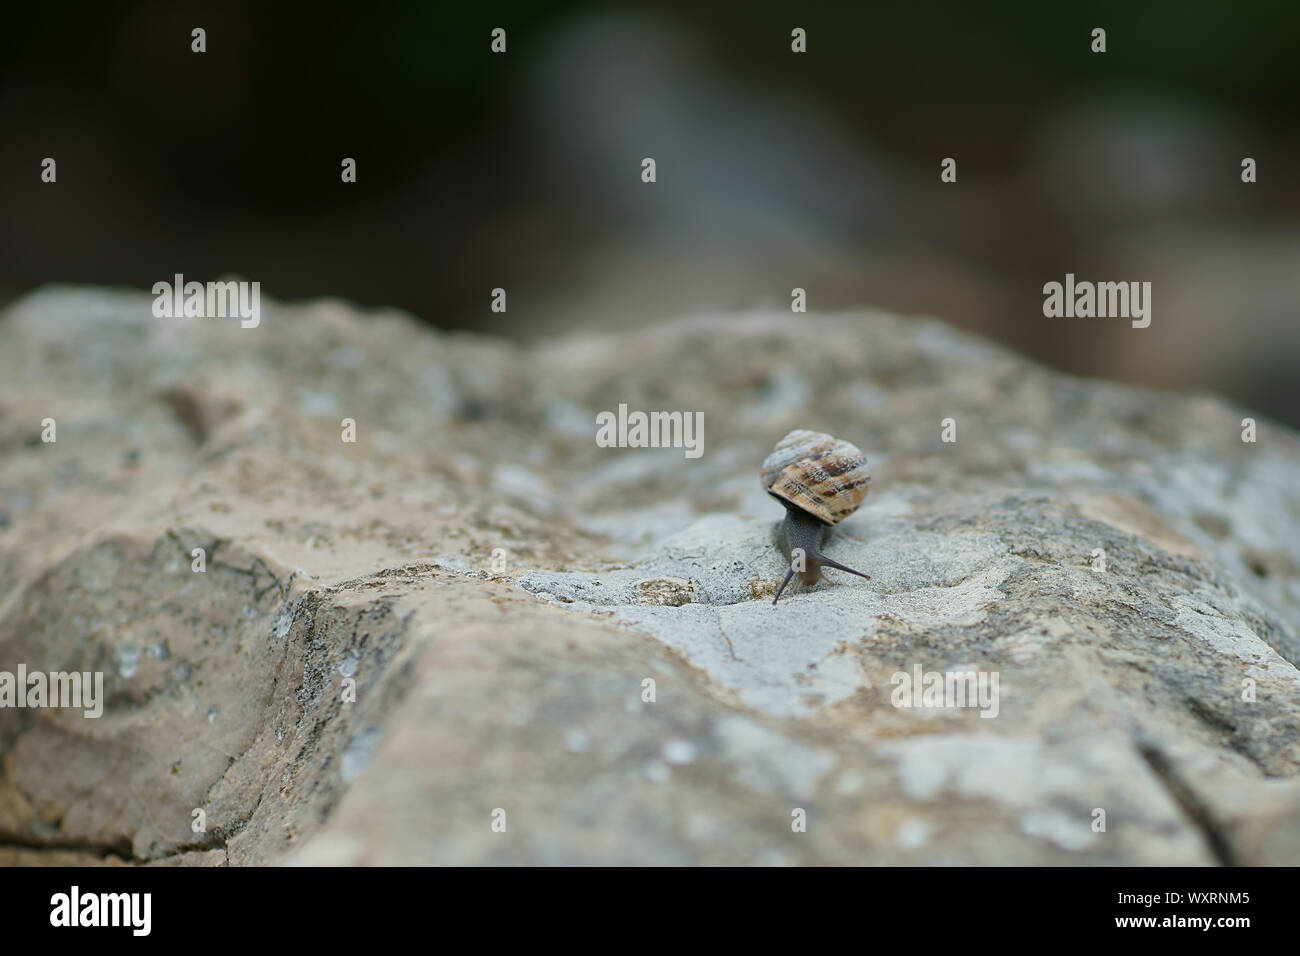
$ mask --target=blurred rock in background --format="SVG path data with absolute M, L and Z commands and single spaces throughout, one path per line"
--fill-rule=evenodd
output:
M 641 326 L 695 311 L 785 305 L 797 285 L 819 311 L 879 306 L 908 315 L 935 314 L 1077 373 L 1223 393 L 1290 423 L 1300 423 L 1300 343 L 1294 330 L 1300 283 L 1300 188 L 1287 172 L 1300 167 L 1294 104 L 1300 96 L 1300 9 L 1291 4 L 1099 3 L 1082 12 L 1014 2 L 993 11 L 954 4 L 892 2 L 830 13 L 792 12 L 779 3 L 531 4 L 520 1 L 479 9 L 430 8 L 312 16 L 252 3 L 89 7 L 70 17 L 41 8 L 15 10 L 0 43 L 0 118 L 8 147 L 0 157 L 0 301 L 52 280 L 147 286 L 178 271 L 202 279 L 236 272 L 292 298 L 328 294 L 407 310 L 441 327 L 483 328 L 524 339 L 570 327 Z M 1121 320 L 1044 319 L 1041 286 L 1070 272 L 1084 279 L 1153 282 L 1153 325 L 1136 331 Z M 38 181 L 43 156 L 59 160 L 57 185 Z M 489 53 L 489 32 L 507 28 L 508 54 Z M 338 181 L 343 156 L 358 159 L 358 183 Z M 790 53 L 791 28 L 808 30 L 808 54 Z M 190 53 L 189 31 L 208 29 L 208 53 Z M 492 288 L 508 289 L 509 312 L 489 312 Z M 939 161 L 957 159 L 958 183 L 940 183 Z M 1240 182 L 1242 157 L 1258 160 L 1259 182 Z M 1107 28 L 1108 52 L 1090 53 L 1090 31 Z M 656 158 L 658 182 L 641 184 L 640 161 Z

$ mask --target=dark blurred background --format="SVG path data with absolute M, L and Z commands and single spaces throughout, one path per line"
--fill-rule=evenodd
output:
M 791 287 L 805 287 L 812 311 L 872 306 L 942 317 L 1074 372 L 1225 394 L 1300 426 L 1300 134 L 1300 3 L 1268 2 L 874 3 L 844 9 L 771 2 L 376 4 L 167 3 L 8 6 L 0 39 L 0 302 L 52 280 L 147 287 L 178 272 L 202 281 L 236 273 L 282 299 L 336 295 L 367 305 L 396 305 L 435 325 L 535 337 L 577 327 L 617 328 L 697 311 L 788 305 Z M 1153 325 L 1138 331 L 1121 319 L 1044 319 L 1042 285 L 1070 272 L 1080 279 L 1152 281 Z M 940 183 L 940 159 L 958 160 L 958 183 Z M 358 183 L 340 183 L 342 157 L 357 158 Z M 490 290 L 507 288 L 509 312 L 490 312 Z M 490 53 L 490 30 L 507 29 L 508 53 Z M 790 30 L 807 29 L 808 53 L 790 53 Z M 40 161 L 57 159 L 58 184 L 40 183 Z M 641 184 L 640 160 L 655 157 L 659 182 Z M 208 53 L 190 53 L 190 30 L 206 28 Z M 1108 53 L 1090 53 L 1091 29 L 1106 28 Z M 1258 161 L 1258 183 L 1240 182 L 1244 156 Z

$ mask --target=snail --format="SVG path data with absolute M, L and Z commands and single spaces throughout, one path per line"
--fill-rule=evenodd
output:
M 784 436 L 763 463 L 761 477 L 763 488 L 785 506 L 786 516 L 780 527 L 779 544 L 791 563 L 773 602 L 774 606 L 794 574 L 800 575 L 795 594 L 801 584 L 814 584 L 822 579 L 822 567 L 827 566 L 870 579 L 870 575 L 847 567 L 824 556 L 820 551 L 833 526 L 856 510 L 868 494 L 870 480 L 864 455 L 856 446 L 827 434 L 805 430 L 795 430 Z M 802 552 L 803 562 L 801 568 L 794 554 L 797 549 Z

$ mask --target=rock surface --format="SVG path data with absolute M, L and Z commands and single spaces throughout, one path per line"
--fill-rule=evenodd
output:
M 362 314 L 340 303 L 267 304 L 256 330 L 222 319 L 155 319 L 141 292 L 50 287 L 15 304 L 0 320 L 0 669 L 103 671 L 107 702 L 98 720 L 67 710 L 0 710 L 0 863 L 343 864 L 359 863 L 1182 864 L 1300 863 L 1300 439 L 1263 420 L 1255 444 L 1241 441 L 1242 411 L 1216 401 L 1067 378 L 933 322 L 875 314 L 714 316 L 619 336 L 579 335 L 526 351 L 504 341 L 432 332 L 398 313 Z M 758 488 L 757 467 L 777 438 L 796 426 L 833 432 L 866 450 L 875 481 L 863 508 L 837 528 L 827 554 L 873 577 L 845 576 L 770 603 L 785 566 L 771 539 L 781 509 Z M 704 412 L 704 454 L 596 446 L 596 413 L 629 409 Z M 996 707 L 893 706 L 895 673 L 996 674 Z M 57 442 L 41 442 L 44 418 L 57 421 Z M 343 418 L 355 420 L 356 442 L 341 441 Z M 940 440 L 944 418 L 954 419 L 957 441 Z

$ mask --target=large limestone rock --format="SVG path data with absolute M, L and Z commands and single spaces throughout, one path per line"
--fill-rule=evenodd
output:
M 879 315 L 702 317 L 637 334 L 583 335 L 534 347 L 431 331 L 398 314 L 361 314 L 338 302 L 268 306 L 256 330 L 218 319 L 154 319 L 145 293 L 63 288 L 35 292 L 0 317 L 0 669 L 103 671 L 107 701 L 99 720 L 66 710 L 0 710 L 0 863 L 1027 863 L 1184 864 L 1300 863 L 1300 439 L 1264 420 L 1254 444 L 1241 441 L 1243 411 L 1215 401 L 1066 378 L 938 324 Z M 773 442 L 795 426 L 831 431 L 866 449 L 875 481 L 864 507 L 838 527 L 827 553 L 867 573 L 770 602 L 784 565 L 770 534 L 782 510 L 758 488 L 757 469 Z M 704 451 L 598 448 L 595 414 L 628 408 L 704 412 Z M 896 672 L 996 673 L 994 708 L 893 706 Z M 57 442 L 40 441 L 42 419 L 56 419 Z M 342 419 L 356 420 L 356 443 L 341 441 Z M 940 441 L 942 419 L 954 419 L 957 442 Z

